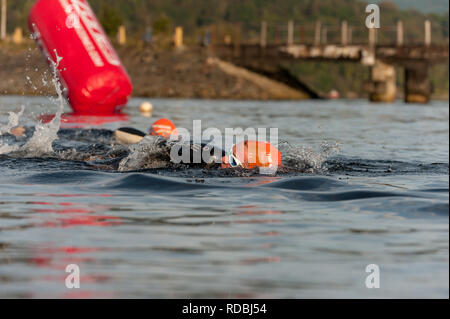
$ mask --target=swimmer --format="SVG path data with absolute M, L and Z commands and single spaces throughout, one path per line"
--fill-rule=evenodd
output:
M 247 169 L 264 168 L 279 167 L 281 164 L 281 154 L 278 149 L 268 142 L 262 141 L 248 141 L 248 140 L 232 146 L 228 154 L 222 158 L 221 168 L 232 168 L 239 167 Z
M 167 119 L 161 119 L 152 124 L 148 135 L 161 138 L 158 142 L 159 146 L 164 149 L 169 153 L 173 146 L 176 145 L 180 146 L 180 139 L 178 131 L 173 122 Z M 191 141 L 188 146 L 190 151 L 190 159 L 197 158 L 201 159 L 201 163 L 188 163 L 194 166 L 198 165 L 210 167 L 219 162 L 222 157 L 226 155 L 221 149 L 206 142 L 195 144 Z M 147 134 L 134 128 L 124 127 L 125 128 L 120 128 L 114 132 L 114 135 L 116 142 L 123 145 L 136 144 L 143 140 Z M 182 155 L 183 148 L 180 147 L 178 155 Z M 218 158 L 215 154 L 219 154 Z
M 116 142 L 123 145 L 132 144 L 136 144 L 142 141 L 142 140 L 147 134 L 134 128 L 124 127 L 125 128 L 120 128 L 115 131 L 114 134 Z M 168 140 L 171 136 L 178 137 L 178 132 L 173 122 L 167 119 L 160 119 L 153 124 L 149 131 L 149 135 L 154 136 L 160 136 Z
M 281 166 L 281 154 L 278 149 L 268 142 L 262 141 L 245 141 L 232 146 L 229 152 L 227 153 L 217 147 L 208 143 L 194 144 L 191 140 L 190 145 L 191 158 L 202 158 L 202 165 L 206 165 L 211 168 L 215 163 L 221 168 L 242 168 L 246 169 L 265 168 L 276 168 Z M 178 141 L 178 132 L 175 125 L 169 119 L 162 119 L 157 121 L 152 125 L 149 135 L 162 137 L 162 142 L 169 150 L 177 142 L 170 142 L 170 137 L 175 137 L 174 140 Z M 135 144 L 140 142 L 147 134 L 132 128 L 121 128 L 115 131 L 115 135 L 116 141 L 120 144 Z M 221 154 L 220 158 L 216 158 L 215 154 Z M 208 153 L 210 156 L 203 156 Z
M 136 129 L 127 127 L 123 127 L 125 128 L 120 128 L 115 131 L 114 134 L 115 139 L 117 143 L 123 145 L 136 144 L 142 141 L 142 139 L 147 135 L 144 133 Z
M 5 135 L 8 135 L 13 136 L 17 138 L 25 136 L 26 132 L 26 128 L 21 126 L 16 126 L 18 127 L 14 127 L 7 132 L 6 133 Z M 2 132 L 0 130 L 0 136 L 2 136 Z
M 26 129 L 24 127 L 20 126 L 16 127 L 15 127 L 11 129 L 10 133 L 16 137 L 21 137 L 25 135 L 26 131 Z

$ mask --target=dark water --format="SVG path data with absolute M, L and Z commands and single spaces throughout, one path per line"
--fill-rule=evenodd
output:
M 278 127 L 280 140 L 289 142 L 301 162 L 319 163 L 320 169 L 280 173 L 276 176 L 262 176 L 252 173 L 241 177 L 198 169 L 157 169 L 119 173 L 100 162 L 86 162 L 86 155 L 107 153 L 112 147 L 110 137 L 105 132 L 81 130 L 62 130 L 53 145 L 58 155 L 33 158 L 9 154 L 0 155 L 0 297 L 92 297 L 173 298 L 177 297 L 264 298 L 428 297 L 449 298 L 449 198 L 449 111 L 447 102 L 435 102 L 427 106 L 398 103 L 391 105 L 371 105 L 364 101 L 313 102 L 256 102 L 169 100 L 151 100 L 156 109 L 152 120 L 139 116 L 136 108 L 142 100 L 134 99 L 127 111 L 133 116 L 129 125 L 146 130 L 155 118 L 169 117 L 179 126 L 190 128 L 194 119 L 201 119 L 203 128 L 216 127 L 222 130 L 228 127 Z M 22 104 L 27 105 L 20 123 L 32 127 L 38 114 L 57 110 L 47 98 L 0 97 L 1 123 L 7 123 L 7 111 L 19 111 Z M 81 270 L 81 289 L 69 290 L 65 286 L 67 264 L 78 264 Z M 367 289 L 365 269 L 371 263 L 380 267 L 380 289 Z M 322 163 L 321 145 L 338 142 L 341 150 Z M 102 128 L 113 129 L 124 124 L 107 124 Z M 61 153 L 69 160 L 61 161 Z

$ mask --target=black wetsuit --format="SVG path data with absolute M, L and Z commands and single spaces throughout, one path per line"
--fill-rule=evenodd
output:
M 198 143 L 194 143 L 194 141 L 184 142 L 169 140 L 167 140 L 159 136 L 156 143 L 162 150 L 166 151 L 164 153 L 169 155 L 171 164 L 180 164 L 199 167 L 212 166 L 215 164 L 220 164 L 222 157 L 226 155 L 224 151 L 216 146 L 212 145 L 210 141 Z M 133 128 L 126 127 L 119 129 L 123 132 L 145 138 L 146 134 L 143 132 Z
M 222 157 L 226 155 L 224 151 L 220 148 L 211 144 L 211 142 L 207 142 L 195 143 L 192 140 L 188 143 L 176 143 L 168 141 L 167 143 L 171 151 L 176 147 L 175 152 L 176 152 L 178 148 L 178 158 L 171 158 L 171 162 L 176 162 L 182 164 L 193 166 L 203 166 L 207 165 L 220 164 Z M 187 158 L 187 153 L 189 150 L 189 158 Z

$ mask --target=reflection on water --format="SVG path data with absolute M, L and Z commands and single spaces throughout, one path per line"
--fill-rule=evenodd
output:
M 88 206 L 77 203 L 69 202 L 46 202 L 32 201 L 28 203 L 36 216 L 29 219 L 33 222 L 32 228 L 60 228 L 62 229 L 74 227 L 105 227 L 116 226 L 121 224 L 120 218 L 115 216 L 98 215 L 98 214 L 111 208 L 110 206 L 100 205 L 90 205 Z M 34 246 L 30 252 L 30 257 L 28 262 L 31 267 L 38 267 L 50 272 L 45 275 L 38 275 L 31 278 L 31 281 L 37 283 L 41 282 L 46 283 L 52 282 L 56 285 L 60 285 L 65 282 L 67 276 L 66 269 L 67 265 L 75 264 L 81 267 L 97 262 L 95 256 L 105 250 L 97 247 L 59 246 L 57 242 L 50 241 Z M 74 292 L 68 291 L 58 295 L 36 295 L 32 294 L 28 297 L 88 298 L 111 298 L 115 297 L 114 292 L 98 292 L 81 289 Z M 85 284 L 100 284 L 108 281 L 111 277 L 102 273 L 96 274 L 83 274 L 80 279 Z M 77 198 L 91 196 L 93 195 L 67 194 L 36 194 L 36 196 L 60 198 Z M 110 197 L 113 195 L 107 194 L 99 194 L 93 196 L 100 197 Z
M 0 155 L 0 297 L 107 298 L 111 297 L 154 298 L 216 297 L 220 298 L 421 297 L 448 297 L 448 104 L 436 103 L 428 107 L 398 104 L 375 106 L 362 102 L 249 102 L 154 100 L 156 116 L 176 119 L 178 125 L 188 127 L 193 119 L 203 118 L 205 127 L 280 127 L 280 136 L 291 144 L 318 149 L 324 141 L 337 141 L 342 151 L 325 162 L 327 169 L 319 173 L 290 173 L 272 177 L 255 175 L 236 177 L 195 169 L 183 171 L 171 170 L 120 173 L 86 164 L 83 159 L 62 161 L 57 158 L 28 158 Z M 110 142 L 103 131 L 60 131 L 60 139 L 53 144 L 56 151 L 71 148 L 95 156 L 104 152 Z M 34 121 L 29 112 L 49 111 L 49 103 L 39 98 L 0 98 L 1 113 L 0 122 L 7 122 L 7 110 L 18 112 L 21 104 L 27 104 L 22 124 L 32 126 Z M 65 288 L 66 268 L 70 264 L 80 265 L 82 287 L 74 291 Z M 374 290 L 365 288 L 366 266 L 375 263 L 381 268 L 381 289 Z M 135 109 L 130 109 L 131 125 L 143 130 L 149 127 L 148 119 L 140 118 Z M 141 100 L 133 100 L 131 104 L 137 106 Z M 105 128 L 114 129 L 110 122 Z

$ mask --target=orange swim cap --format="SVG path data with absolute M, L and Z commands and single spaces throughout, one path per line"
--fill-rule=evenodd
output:
M 222 158 L 222 168 L 227 168 L 239 166 L 248 169 L 253 169 L 257 167 L 277 167 L 281 165 L 281 154 L 278 149 L 268 142 L 260 141 L 246 141 L 233 146 L 229 155 Z
M 150 135 L 155 136 L 160 136 L 165 138 L 168 139 L 173 135 L 178 135 L 178 131 L 176 127 L 173 122 L 167 119 L 161 119 L 155 122 L 154 122 L 150 130 Z

